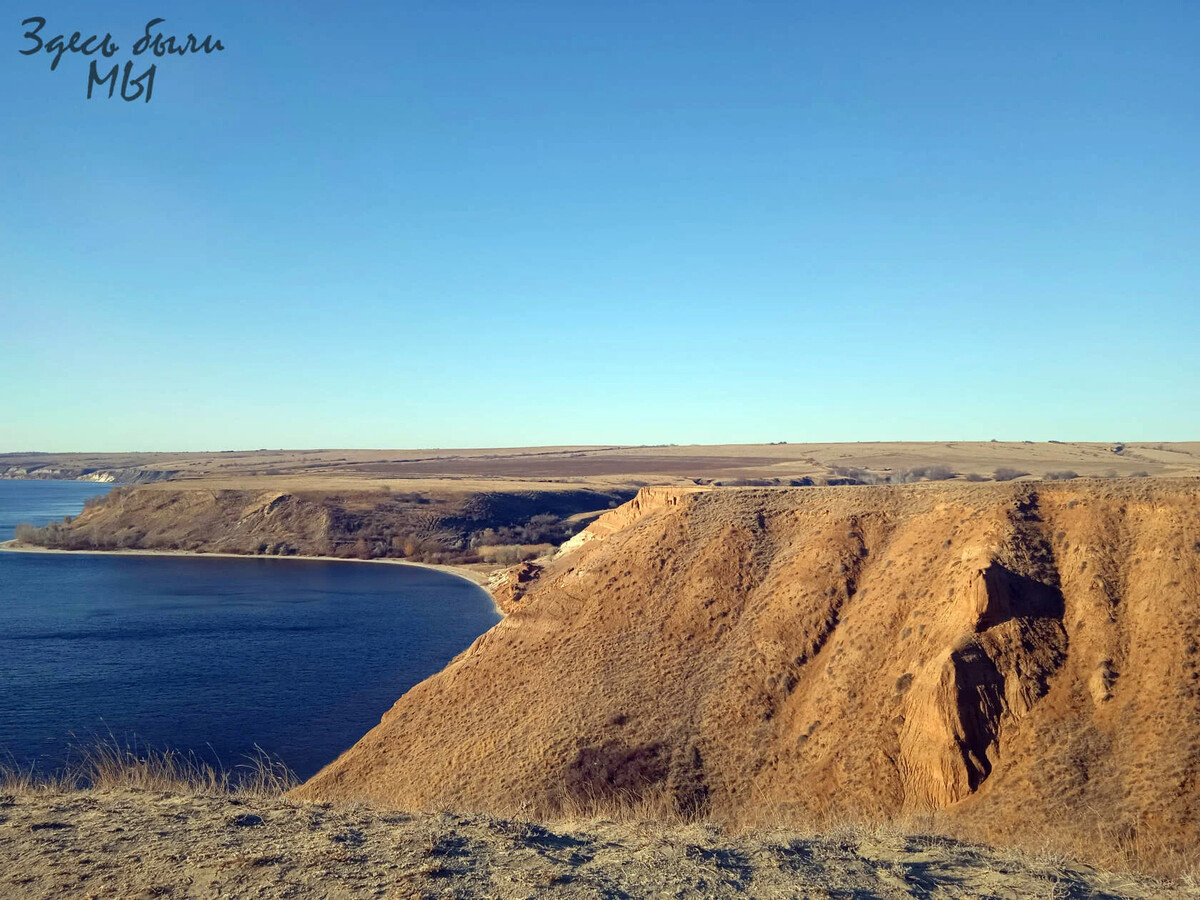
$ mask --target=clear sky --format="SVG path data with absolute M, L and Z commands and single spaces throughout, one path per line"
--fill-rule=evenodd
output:
M 113 450 L 929 439 L 1200 440 L 1200 3 L 1108 2 L 529 2 L 446 0 L 321 3 L 11 0 L 0 36 L 0 450 Z M 46 18 L 42 34 L 112 32 L 122 65 L 149 18 L 166 17 L 162 31 L 220 38 L 225 52 L 159 61 L 150 103 L 86 97 L 89 57 L 22 56 L 26 16 Z

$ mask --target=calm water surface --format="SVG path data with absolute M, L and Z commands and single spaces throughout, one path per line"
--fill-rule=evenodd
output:
M 198 753 L 233 767 L 258 744 L 307 778 L 364 734 L 406 689 L 437 671 L 499 619 L 483 590 L 456 577 L 417 568 L 298 560 L 200 558 L 0 553 L 0 754 L 46 766 L 60 759 L 70 743 L 97 732 Z M 106 485 L 0 480 L 0 541 L 9 539 L 17 521 L 41 523 L 79 512 L 85 499 L 108 490 Z

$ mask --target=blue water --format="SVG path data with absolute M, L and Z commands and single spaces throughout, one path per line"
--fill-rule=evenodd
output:
M 307 778 L 362 736 L 406 689 L 437 671 L 499 619 L 483 590 L 454 576 L 413 567 L 287 559 L 244 559 L 0 553 L 0 755 L 50 768 L 72 744 L 96 733 L 189 751 L 233 767 L 258 745 Z M 105 492 L 108 486 L 63 482 L 0 481 L 0 539 L 9 539 L 17 521 L 43 522 L 79 512 L 86 497 Z
M 114 486 L 107 484 L 65 481 L 32 481 L 0 480 L 0 542 L 13 539 L 16 525 L 23 522 L 40 525 L 78 514 L 87 500 L 107 494 Z

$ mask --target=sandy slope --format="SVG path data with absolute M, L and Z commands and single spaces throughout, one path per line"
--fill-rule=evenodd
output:
M 297 792 L 304 797 L 506 812 L 523 803 L 539 812 L 633 796 L 721 819 L 750 822 L 765 815 L 800 824 L 847 816 L 877 819 L 921 809 L 939 809 L 959 827 L 993 842 L 1049 836 L 1093 859 L 1133 847 L 1149 864 L 1173 865 L 1200 846 L 1200 491 L 1195 480 L 1128 479 L 1059 483 L 688 491 L 653 489 L 588 528 L 592 536 L 547 568 L 508 617 L 437 675 L 409 691 L 364 739 Z
M 524 822 L 447 814 L 414 815 L 354 807 L 125 791 L 0 796 L 0 896 L 7 898 L 211 897 L 310 898 L 429 897 L 486 898 L 704 897 L 1007 898 L 1200 896 L 1182 885 L 1105 874 L 1064 862 L 887 830 L 843 829 L 818 837 L 779 832 L 726 837 L 713 828 L 603 824 L 548 828 Z

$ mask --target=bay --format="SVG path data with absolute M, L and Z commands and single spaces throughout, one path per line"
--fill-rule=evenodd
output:
M 231 768 L 244 762 L 258 745 L 307 778 L 362 736 L 406 690 L 443 667 L 499 618 L 485 591 L 470 582 L 445 573 L 409 566 L 295 559 L 0 553 L 0 755 L 21 765 L 50 768 L 60 763 L 71 746 L 103 736 L 189 752 Z M 0 481 L 0 539 L 9 539 L 18 520 L 41 523 L 79 512 L 85 499 L 109 486 L 68 482 Z

